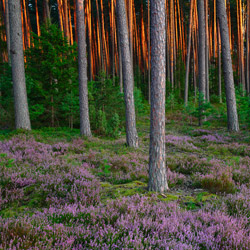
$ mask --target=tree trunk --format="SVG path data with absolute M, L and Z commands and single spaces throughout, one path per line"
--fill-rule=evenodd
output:
M 199 39 L 198 63 L 199 69 L 199 102 L 200 108 L 203 103 L 204 103 L 205 99 L 206 91 L 206 44 L 205 37 L 206 39 L 205 33 L 206 35 L 205 15 L 204 0 L 199 0 L 197 1 L 198 19 Z M 202 120 L 201 115 L 202 117 L 202 112 L 200 109 L 199 122 L 200 127 L 202 124 Z
M 50 13 L 49 0 L 45 0 L 45 9 L 47 21 L 50 25 L 51 23 L 51 18 Z
M 132 59 L 130 53 L 129 45 L 128 28 L 126 14 L 125 4 L 124 0 L 117 0 L 117 15 L 119 39 L 121 48 L 122 64 L 123 73 L 124 87 L 125 108 L 126 110 L 126 137 L 128 146 L 133 147 L 138 147 L 138 137 L 136 127 L 135 108 L 134 104 L 133 83 L 133 73 L 131 61 Z
M 239 127 L 237 111 L 235 94 L 234 81 L 233 75 L 232 62 L 230 50 L 229 35 L 227 19 L 227 15 L 225 5 L 225 1 L 223 0 L 217 0 L 217 12 L 220 26 L 220 30 L 222 46 L 222 56 L 224 76 L 225 81 L 226 95 L 227 108 L 228 124 L 228 129 L 231 131 L 239 131 Z
M 99 38 L 98 41 L 99 39 L 100 52 L 100 56 L 101 71 L 104 72 L 104 60 L 103 56 L 104 58 L 104 53 L 102 40 L 104 39 L 102 39 L 101 24 L 100 18 L 99 7 L 98 0 L 96 0 L 97 16 L 97 20 L 98 26 L 97 30 Z
M 119 79 L 120 93 L 123 93 L 123 79 L 122 64 L 122 58 L 121 49 L 121 45 L 119 35 L 117 37 L 118 42 L 119 58 Z
M 206 33 L 206 37 L 205 41 L 206 41 L 205 45 L 206 59 L 206 98 L 207 102 L 210 102 L 210 92 L 209 75 L 209 37 L 208 20 L 208 0 L 205 0 L 205 17 Z
M 174 4 L 173 0 L 170 0 L 170 32 L 171 36 L 170 43 L 171 44 L 170 47 L 170 79 L 171 83 L 172 91 L 174 90 L 174 76 L 175 60 L 174 55 L 175 47 L 174 49 L 175 43 L 175 35 L 174 18 Z
M 221 45 L 220 30 L 219 24 L 217 21 L 217 27 L 218 25 L 217 29 L 218 31 L 217 35 L 218 53 L 218 80 L 219 94 L 219 99 L 221 104 L 222 102 L 222 93 L 221 78 Z
M 247 5 L 247 21 L 246 42 L 247 51 L 246 58 L 246 84 L 248 96 L 250 93 L 250 73 L 249 69 L 250 65 L 250 3 L 248 0 Z
M 151 42 L 152 46 L 151 55 L 151 114 L 150 136 L 149 167 L 149 191 L 164 192 L 168 190 L 167 175 L 165 160 L 165 94 L 166 72 L 166 38 L 165 31 L 166 33 L 165 24 L 165 0 L 151 0 Z
M 185 85 L 185 92 L 184 101 L 186 107 L 188 103 L 188 95 L 189 83 L 189 79 L 190 61 L 191 44 L 192 32 L 193 14 L 193 6 L 194 0 L 191 0 L 190 5 L 190 16 L 189 27 L 188 44 L 187 53 L 186 68 Z
M 85 21 L 84 4 L 84 0 L 76 0 L 77 22 L 78 44 L 78 57 L 79 79 L 79 90 L 80 112 L 80 131 L 81 135 L 87 136 L 90 137 L 91 135 L 89 116 L 88 99 L 87 73 L 87 61 L 86 50 L 85 29 Z
M 5 22 L 6 36 L 7 46 L 8 58 L 8 62 L 11 67 L 11 61 L 10 46 L 10 33 L 9 18 L 9 13 L 8 0 L 5 0 Z
M 37 30 L 37 35 L 40 36 L 41 34 L 40 28 L 39 15 L 38 9 L 37 0 L 35 0 L 35 6 L 36 12 L 36 16 Z
M 16 129 L 25 129 L 30 130 L 31 128 L 28 106 L 26 87 L 25 80 L 24 58 L 23 51 L 22 29 L 21 14 L 21 8 L 20 1 L 13 0 L 9 0 L 9 11 L 10 33 L 10 47 L 12 67 L 12 76 L 14 93 L 15 113 L 15 123 Z
M 148 95 L 149 105 L 151 101 L 151 70 L 150 59 L 151 61 L 150 56 L 151 51 L 150 34 L 150 0 L 148 0 Z

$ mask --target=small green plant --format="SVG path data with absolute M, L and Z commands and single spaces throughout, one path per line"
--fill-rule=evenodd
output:
M 119 130 L 120 122 L 119 115 L 116 113 L 114 113 L 114 114 L 110 120 L 108 121 L 107 128 L 108 135 L 110 135 L 112 137 L 116 138 L 118 137 L 120 132 Z
M 14 167 L 14 165 L 15 159 L 10 159 L 6 156 L 8 155 L 3 153 L 1 154 L 0 155 L 0 161 L 1 159 L 0 164 L 0 166 L 3 167 L 10 168 Z
M 97 121 L 96 119 L 97 124 L 97 126 L 96 124 L 99 133 L 103 135 L 106 135 L 107 129 L 107 124 L 106 113 L 104 112 L 105 111 L 99 110 L 97 116 Z

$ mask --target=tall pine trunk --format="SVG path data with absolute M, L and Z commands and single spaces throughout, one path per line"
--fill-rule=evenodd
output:
M 9 18 L 9 13 L 8 0 L 5 0 L 5 21 L 6 37 L 7 46 L 8 58 L 8 62 L 11 67 L 11 61 L 10 46 L 10 33 Z
M 186 106 L 188 103 L 188 97 L 189 83 L 189 79 L 190 63 L 191 45 L 192 32 L 193 16 L 193 6 L 194 0 L 191 0 L 190 5 L 190 17 L 189 26 L 188 43 L 187 51 L 186 68 L 185 85 L 184 102 Z
M 150 105 L 151 93 L 151 70 L 150 59 L 151 61 L 150 56 L 151 51 L 150 34 L 150 0 L 148 0 L 148 97 L 149 103 Z
M 210 102 L 210 92 L 209 75 L 209 36 L 208 19 L 208 0 L 205 0 L 205 17 L 206 33 L 205 45 L 206 59 L 206 98 L 207 102 Z
M 135 107 L 134 103 L 133 82 L 133 77 L 132 60 L 130 52 L 129 42 L 128 29 L 127 21 L 125 4 L 124 0 L 117 0 L 117 15 L 119 39 L 120 43 L 122 60 L 122 66 L 124 85 L 124 96 L 125 100 L 126 118 L 126 138 L 128 146 L 133 147 L 138 147 L 138 137 L 136 128 Z
M 220 27 L 221 40 L 222 56 L 224 76 L 226 92 L 227 111 L 228 127 L 229 131 L 239 131 L 239 127 L 237 111 L 235 93 L 234 80 L 233 75 L 232 62 L 230 50 L 229 35 L 226 9 L 224 0 L 217 0 L 217 11 Z
M 151 106 L 150 129 L 149 174 L 149 191 L 164 192 L 168 190 L 167 175 L 165 160 L 165 95 L 166 73 L 166 48 L 165 9 L 165 0 L 151 0 L 151 46 L 152 44 L 151 53 Z
M 48 20 L 46 20 L 50 25 L 51 23 L 51 17 L 50 13 L 49 0 L 45 0 L 45 7 L 46 19 Z M 65 1 L 67 0 L 63 0 Z
M 247 5 L 247 23 L 246 28 L 247 26 L 246 37 L 246 46 L 247 50 L 246 55 L 246 85 L 248 96 L 250 93 L 250 68 L 249 70 L 250 64 L 250 3 L 248 0 Z
M 217 30 L 218 30 L 217 37 L 218 37 L 217 40 L 218 50 L 217 48 L 218 52 L 218 81 L 219 99 L 221 104 L 222 102 L 222 89 L 221 72 L 221 44 L 220 31 L 219 22 L 217 22 L 217 27 L 218 25 Z
M 79 79 L 79 90 L 80 112 L 80 131 L 81 135 L 82 135 L 90 137 L 91 135 L 89 116 L 88 99 L 87 73 L 87 61 L 86 50 L 85 27 L 85 21 L 84 4 L 84 0 L 76 0 L 77 22 L 78 45 L 78 57 Z
M 12 67 L 12 77 L 14 93 L 15 113 L 15 123 L 16 129 L 25 129 L 30 130 L 31 128 L 28 105 L 26 87 L 25 78 L 24 59 L 23 48 L 22 31 L 21 12 L 21 8 L 20 1 L 13 0 L 9 0 L 9 11 L 10 33 L 10 47 Z
M 198 19 L 199 39 L 198 58 L 199 78 L 199 102 L 200 108 L 199 121 L 199 125 L 202 125 L 202 112 L 201 107 L 205 100 L 206 92 L 206 39 L 206 34 L 205 15 L 204 0 L 199 0 L 197 1 Z

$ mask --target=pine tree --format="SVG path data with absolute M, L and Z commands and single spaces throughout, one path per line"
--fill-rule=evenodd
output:
M 117 12 L 118 26 L 119 40 L 121 49 L 122 65 L 124 88 L 125 107 L 126 111 L 126 137 L 128 146 L 133 147 L 138 147 L 138 137 L 136 128 L 135 107 L 134 102 L 133 85 L 133 71 L 131 61 L 132 60 L 130 52 L 129 43 L 128 29 L 125 4 L 124 0 L 117 0 Z
M 224 0 L 217 0 L 217 11 L 220 27 L 221 40 L 222 56 L 223 67 L 225 84 L 226 92 L 227 112 L 228 126 L 229 131 L 239 131 L 239 127 L 237 110 L 235 94 L 234 79 L 233 74 L 231 54 L 230 52 L 229 35 L 226 9 Z
M 85 29 L 85 25 L 84 0 L 77 0 L 76 2 L 77 16 L 77 23 L 78 45 L 78 57 L 79 79 L 79 89 L 80 111 L 80 127 L 81 135 L 87 136 L 91 136 L 90 124 L 89 117 L 88 96 L 87 75 L 87 63 L 86 48 Z
M 199 0 L 197 1 L 198 19 L 199 39 L 198 61 L 199 73 L 199 102 L 200 110 L 199 121 L 199 125 L 202 125 L 202 113 L 201 115 L 202 110 L 201 108 L 205 100 L 206 92 L 206 39 L 206 34 L 205 15 L 205 11 L 204 0 Z
M 31 128 L 28 105 L 26 87 L 25 78 L 24 59 L 23 48 L 22 31 L 21 12 L 21 8 L 20 1 L 13 0 L 9 0 L 9 11 L 10 33 L 10 48 L 12 67 L 12 76 L 14 93 L 15 113 L 15 123 L 16 129 L 25 129 L 30 130 Z
M 166 41 L 165 18 L 165 0 L 151 0 L 151 30 L 150 28 L 151 36 L 151 100 L 150 135 L 149 179 L 149 190 L 151 191 L 164 192 L 168 190 L 167 175 L 165 163 L 165 93 L 166 71 L 165 62 L 166 64 Z

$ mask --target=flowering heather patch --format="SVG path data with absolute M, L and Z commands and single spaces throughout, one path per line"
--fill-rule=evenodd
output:
M 233 178 L 236 183 L 243 184 L 250 184 L 250 164 L 235 164 L 233 168 Z
M 228 149 L 232 154 L 236 155 L 245 156 L 249 156 L 250 158 L 250 145 L 241 143 L 229 143 L 231 144 L 227 144 L 221 145 L 224 147 Z
M 84 159 L 88 164 L 92 166 L 95 173 L 100 176 L 102 180 L 117 184 L 118 183 L 123 183 L 130 182 L 136 180 L 148 181 L 148 157 L 142 154 L 132 152 L 125 155 L 104 156 L 100 153 L 90 150 L 89 154 L 84 155 Z M 167 169 L 167 175 L 168 181 L 170 186 L 173 186 L 177 184 L 181 184 L 185 180 L 185 176 L 177 172 L 173 172 L 169 169 Z
M 170 155 L 166 157 L 167 163 L 170 169 L 179 172 L 183 174 L 190 175 L 195 173 L 199 173 L 204 174 L 210 172 L 213 167 L 214 166 L 218 166 L 223 165 L 224 167 L 224 162 L 220 160 L 216 159 L 213 159 L 201 158 L 198 156 L 193 154 L 185 155 L 181 154 L 183 155 L 179 155 L 175 156 Z
M 224 143 L 228 141 L 229 139 L 229 138 L 216 134 L 212 135 L 212 134 L 208 135 L 204 135 L 200 137 L 201 140 L 209 142 L 218 143 Z
M 67 162 L 66 155 L 69 149 L 69 144 L 59 143 L 52 145 L 37 142 L 32 138 L 23 137 L 14 137 L 8 141 L 0 142 L 0 170 L 1 200 L 0 205 L 3 209 L 16 203 L 31 206 L 46 207 L 50 205 L 59 205 L 67 203 L 81 202 L 83 204 L 94 204 L 99 202 L 99 183 L 93 175 L 89 171 L 90 166 L 86 163 L 82 164 L 79 162 L 77 166 L 72 165 Z
M 231 217 L 221 211 L 207 212 L 201 210 L 197 212 L 185 211 L 179 209 L 176 203 L 169 203 L 159 202 L 156 197 L 147 198 L 136 195 L 135 196 L 109 202 L 106 206 L 85 207 L 78 204 L 66 205 L 61 208 L 51 208 L 35 214 L 31 217 L 25 217 L 17 220 L 13 218 L 6 220 L 0 218 L 0 247 L 6 249 L 25 249 L 96 249 L 210 249 L 249 249 L 250 245 L 250 230 L 249 226 L 245 220 Z
M 183 136 L 167 135 L 166 138 L 166 144 L 168 145 L 172 145 L 176 147 L 185 151 L 198 151 L 199 149 L 195 146 L 194 146 L 192 142 L 192 138 L 188 136 Z
M 223 200 L 223 202 L 226 206 L 226 210 L 228 214 L 233 216 L 236 217 L 244 217 L 248 220 L 249 226 L 250 224 L 250 188 L 244 185 L 243 185 L 239 187 L 240 192 L 239 192 L 235 194 L 230 194 L 226 196 Z
M 87 142 L 79 138 L 69 143 L 57 143 L 52 145 L 35 141 L 32 137 L 16 136 L 9 140 L 0 143 L 0 249 L 151 249 L 250 249 L 250 203 L 249 174 L 250 158 L 237 156 L 234 161 L 221 160 L 203 155 L 199 149 L 192 154 L 186 152 L 173 155 L 167 154 L 168 180 L 171 190 L 176 184 L 180 188 L 190 180 L 213 192 L 223 192 L 234 193 L 224 196 L 214 195 L 215 203 L 205 202 L 189 211 L 183 209 L 185 197 L 175 189 L 162 200 L 154 194 L 146 192 L 145 188 L 148 177 L 148 156 L 140 152 L 129 152 L 120 156 L 105 150 L 101 152 L 88 149 Z M 179 137 L 169 136 L 169 145 L 175 145 L 179 149 L 195 141 L 190 137 Z M 121 190 L 127 188 L 128 197 L 117 195 L 110 196 L 104 193 L 110 189 L 104 185 L 109 185 L 111 192 L 119 186 Z M 200 202 L 192 192 L 188 196 Z M 173 202 L 169 202 L 174 197 L 180 197 Z M 139 192 L 145 195 L 132 195 Z M 131 181 L 135 183 L 122 184 Z M 132 186 L 137 182 L 142 184 Z M 8 214 L 8 209 L 14 212 Z M 133 189 L 129 195 L 129 188 Z M 111 196 L 115 200 L 109 200 Z M 243 183 L 247 185 L 240 186 Z

